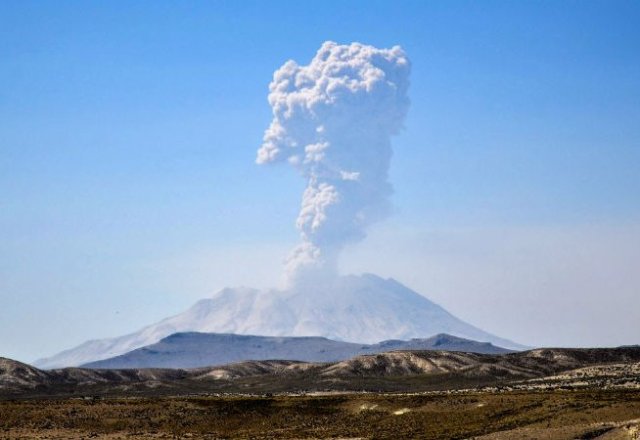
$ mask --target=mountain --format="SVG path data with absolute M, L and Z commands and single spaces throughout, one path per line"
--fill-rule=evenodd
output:
M 493 354 L 506 353 L 511 351 L 493 345 L 442 334 L 426 339 L 413 339 L 408 341 L 390 340 L 370 345 L 336 341 L 321 337 L 272 337 L 245 335 L 200 333 L 191 332 L 173 334 L 154 344 L 134 350 L 123 355 L 82 365 L 86 368 L 193 368 L 250 360 L 267 360 L 272 359 L 314 362 L 332 362 L 347 359 L 357 355 L 377 353 L 395 350 L 424 350 L 433 349 Z
M 49 377 L 48 373 L 37 369 L 29 365 L 10 359 L 0 357 L 0 390 L 17 390 L 27 388 L 33 388 L 48 381 Z
M 621 348 L 577 349 L 562 349 L 538 349 L 501 355 L 492 355 L 473 353 L 438 351 L 397 351 L 372 355 L 362 355 L 343 361 L 324 366 L 320 375 L 327 377 L 397 377 L 419 375 L 436 375 L 453 374 L 473 379 L 514 379 L 537 378 L 590 366 L 608 367 L 614 364 L 637 366 L 640 361 L 640 349 Z
M 158 395 L 174 395 L 210 393 L 249 393 L 315 391 L 424 391 L 482 387 L 487 385 L 510 387 L 514 389 L 552 389 L 560 387 L 582 388 L 586 387 L 636 389 L 640 386 L 640 347 L 622 348 L 574 349 L 541 349 L 497 355 L 433 350 L 427 351 L 398 351 L 356 356 L 340 362 L 316 363 L 282 360 L 249 361 L 195 369 L 100 369 L 68 368 L 43 371 L 18 362 L 0 358 L 0 396 L 15 395 Z
M 105 385 L 109 387 L 116 387 L 120 385 L 135 384 L 144 384 L 150 388 L 161 383 L 167 384 L 188 378 L 188 374 L 185 370 L 175 369 L 138 369 L 116 370 L 97 370 L 74 368 L 56 369 L 44 371 L 17 361 L 0 357 L 0 395 L 33 391 L 46 391 L 51 389 L 63 392 L 72 393 L 79 387 L 92 387 L 98 385 Z M 119 388 L 111 388 L 115 391 Z
M 359 276 L 351 275 L 337 278 L 322 284 L 294 288 L 287 290 L 272 290 L 263 292 L 248 288 L 225 288 L 210 298 L 201 300 L 183 313 L 163 320 L 130 334 L 114 338 L 89 341 L 51 357 L 36 361 L 35 365 L 41 368 L 76 366 L 121 355 L 133 350 L 155 343 L 174 333 L 187 332 L 225 333 L 272 336 L 320 336 L 341 341 L 357 341 L 368 343 L 391 339 L 425 338 L 442 332 L 464 338 L 492 343 L 505 348 L 520 349 L 524 347 L 481 330 L 457 318 L 435 303 L 392 279 L 385 279 L 369 274 Z

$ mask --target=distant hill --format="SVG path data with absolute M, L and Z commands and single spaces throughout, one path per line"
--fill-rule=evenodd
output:
M 9 359 L 0 357 L 0 390 L 18 390 L 26 388 L 32 388 L 41 385 L 50 383 L 50 374 L 24 363 Z
M 486 386 L 518 386 L 525 389 L 537 389 L 553 387 L 626 387 L 630 389 L 640 389 L 640 347 L 622 348 L 574 349 L 538 349 L 499 355 L 432 350 L 428 351 L 396 351 L 358 356 L 339 362 L 320 363 L 285 360 L 248 361 L 194 369 L 99 369 L 69 368 L 43 371 L 21 363 L 0 358 L 0 396 L 135 395 L 175 395 L 213 393 L 245 393 L 339 391 L 383 391 L 406 392 L 471 388 Z
M 225 288 L 211 297 L 199 301 L 184 312 L 143 328 L 133 333 L 113 338 L 88 341 L 80 345 L 34 363 L 38 368 L 55 368 L 77 366 L 122 355 L 136 349 L 154 344 L 171 334 L 183 332 L 224 333 L 270 336 L 320 336 L 334 340 L 374 344 L 381 340 L 423 338 L 442 333 L 473 340 L 490 342 L 501 347 L 519 350 L 528 348 L 486 332 L 456 317 L 437 304 L 393 279 L 384 279 L 371 274 L 338 277 L 317 285 L 278 290 L 261 291 L 248 288 Z
M 332 362 L 347 359 L 358 355 L 384 352 L 394 350 L 443 350 L 493 354 L 507 353 L 509 350 L 486 343 L 474 341 L 445 334 L 440 334 L 427 339 L 391 340 L 369 345 L 336 341 L 321 337 L 277 337 L 189 332 L 172 334 L 159 342 L 113 358 L 84 364 L 84 368 L 192 368 L 225 364 L 248 360 L 267 360 L 271 359 L 316 362 Z

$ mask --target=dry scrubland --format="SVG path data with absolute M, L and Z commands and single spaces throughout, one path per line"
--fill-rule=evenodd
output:
M 0 361 L 0 439 L 86 439 L 200 438 L 209 439 L 237 438 L 252 439 L 384 438 L 465 439 L 505 440 L 510 439 L 640 439 L 640 347 L 610 349 L 541 349 L 498 356 L 435 351 L 395 352 L 356 357 L 342 362 L 319 364 L 284 361 L 247 362 L 195 370 L 92 370 L 75 368 L 44 371 L 10 360 Z
M 419 394 L 365 394 L 361 393 L 311 396 L 144 398 L 20 400 L 0 402 L 0 437 L 8 439 L 47 438 L 51 439 L 82 438 L 134 439 L 153 438 L 245 438 L 250 439 L 303 438 L 408 438 L 453 439 L 477 438 L 490 439 L 639 439 L 640 393 L 633 390 L 556 390 L 540 392 L 469 392 Z

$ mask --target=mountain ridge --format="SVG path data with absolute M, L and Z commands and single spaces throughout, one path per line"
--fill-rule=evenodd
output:
M 586 386 L 640 389 L 640 347 L 619 347 L 615 348 L 576 349 L 570 348 L 545 348 L 496 355 L 436 350 L 404 350 L 358 356 L 339 362 L 305 362 L 286 360 L 249 361 L 190 369 L 143 368 L 139 369 L 103 369 L 69 368 L 44 371 L 16 361 L 0 358 L 0 396 L 153 395 L 177 395 L 211 393 L 242 393 L 341 391 L 390 391 L 409 392 L 446 390 L 492 386 L 517 387 L 521 389 L 545 389 L 540 387 Z M 592 365 L 599 367 L 584 370 Z
M 362 344 L 339 341 L 317 336 L 301 337 L 273 337 L 250 335 L 186 332 L 181 332 L 165 337 L 157 343 L 136 349 L 122 355 L 81 365 L 85 368 L 193 368 L 251 360 L 266 360 L 273 359 L 312 362 L 333 362 L 364 354 L 372 354 L 394 350 L 425 350 L 432 349 L 493 354 L 507 353 L 512 351 L 488 343 L 478 342 L 441 333 L 430 338 L 421 339 L 415 338 L 407 341 L 399 340 L 388 340 L 373 344 Z

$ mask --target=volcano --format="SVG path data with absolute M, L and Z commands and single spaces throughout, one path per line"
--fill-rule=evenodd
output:
M 35 365 L 41 368 L 52 368 L 76 366 L 121 355 L 135 349 L 155 343 L 172 334 L 180 332 L 225 333 L 231 334 L 271 336 L 319 336 L 340 341 L 370 343 L 393 339 L 425 338 L 442 333 L 492 344 L 515 350 L 526 348 L 518 344 L 491 334 L 461 320 L 428 299 L 393 279 L 383 279 L 371 273 L 358 276 L 352 275 L 338 277 L 320 284 L 294 287 L 286 290 L 261 291 L 249 288 L 225 288 L 209 298 L 201 300 L 184 312 L 143 328 L 136 332 L 119 337 L 89 341 L 53 356 L 36 361 Z

